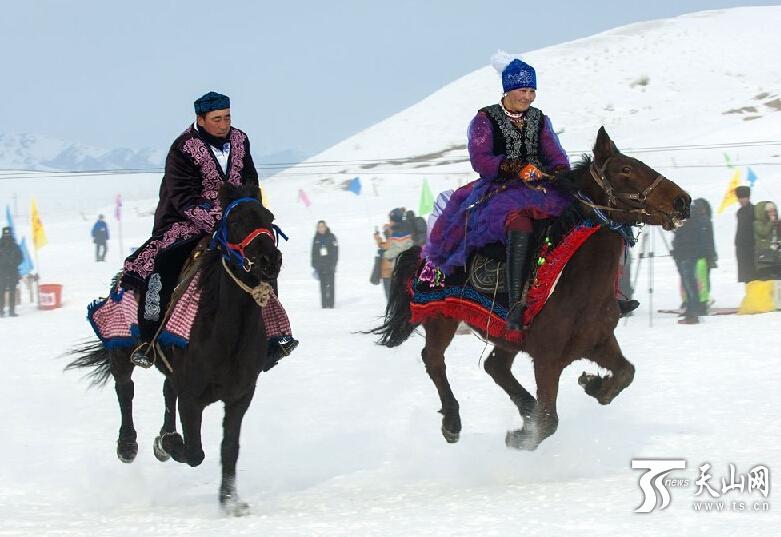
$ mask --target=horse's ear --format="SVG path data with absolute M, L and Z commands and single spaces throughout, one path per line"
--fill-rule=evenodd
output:
M 616 147 L 603 126 L 599 129 L 596 142 L 593 149 L 595 163 L 599 164 L 602 163 L 614 154 L 618 152 Z

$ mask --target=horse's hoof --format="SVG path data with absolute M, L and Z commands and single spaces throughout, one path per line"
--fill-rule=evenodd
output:
M 232 495 L 224 497 L 220 496 L 220 505 L 223 512 L 225 515 L 233 517 L 240 517 L 249 515 L 251 511 L 249 504 L 241 500 L 235 495 Z
M 443 426 L 441 429 L 442 434 L 446 441 L 451 444 L 459 442 L 460 437 L 460 432 L 452 432 L 448 430 Z
M 202 449 L 195 451 L 188 451 L 186 457 L 186 461 L 189 466 L 193 467 L 197 467 L 202 463 L 205 458 L 205 454 Z
M 458 442 L 462 426 L 459 413 L 457 409 L 446 411 L 443 409 L 438 412 L 443 415 L 441 427 L 441 431 L 443 436 L 448 443 L 454 443 Z
M 136 441 L 125 441 L 119 440 L 117 444 L 117 455 L 120 461 L 124 463 L 133 463 L 138 453 L 138 445 Z
M 536 449 L 539 444 L 534 437 L 535 435 L 531 434 L 526 428 L 518 430 L 510 431 L 506 433 L 505 443 L 508 448 L 527 451 L 532 451 Z
M 171 456 L 163 447 L 163 435 L 158 435 L 155 439 L 153 443 L 153 449 L 155 457 L 161 462 L 165 462 L 169 460 Z
M 610 401 L 604 402 L 604 398 L 600 391 L 603 387 L 604 377 L 583 372 L 578 379 L 578 383 L 584 390 L 586 394 L 597 399 L 600 404 L 606 404 Z
M 182 463 L 186 462 L 185 447 L 183 438 L 179 433 L 174 431 L 160 434 L 154 443 L 155 451 L 157 450 L 157 441 L 159 438 L 159 450 L 160 448 L 162 459 L 159 455 L 157 459 L 164 463 L 167 459 L 166 456 L 173 458 L 176 461 Z

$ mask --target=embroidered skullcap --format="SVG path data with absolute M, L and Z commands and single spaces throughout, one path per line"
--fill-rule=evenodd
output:
M 750 196 L 750 187 L 748 186 L 743 185 L 735 188 L 735 191 L 736 197 L 741 198 L 749 198 Z
M 211 91 L 199 98 L 194 103 L 194 107 L 196 115 L 203 115 L 212 111 L 230 108 L 230 97 Z
M 518 55 L 510 54 L 503 51 L 498 51 L 491 59 L 491 63 L 501 76 L 503 89 L 504 93 L 520 88 L 528 88 L 537 89 L 536 77 L 536 73 L 534 68 L 520 59 Z

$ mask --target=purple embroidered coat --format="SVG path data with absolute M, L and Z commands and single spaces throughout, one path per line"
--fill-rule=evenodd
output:
M 190 127 L 173 142 L 166 159 L 165 172 L 160 188 L 159 201 L 155 214 L 152 237 L 125 261 L 122 279 L 122 286 L 136 289 L 143 288 L 147 279 L 155 270 L 155 260 L 160 252 L 185 244 L 194 244 L 203 237 L 213 232 L 222 214 L 218 196 L 220 186 L 227 181 L 235 185 L 247 184 L 258 185 L 258 175 L 251 156 L 249 140 L 245 133 L 233 127 L 228 134 L 231 150 L 225 174 L 207 143 L 203 141 L 194 127 Z
M 498 104 L 478 111 L 468 130 L 468 149 L 473 169 L 480 175 L 479 179 L 460 188 L 453 194 L 441 216 L 437 219 L 425 249 L 427 259 L 447 275 L 460 267 L 465 267 L 469 256 L 478 249 L 495 242 L 506 243 L 505 221 L 510 214 L 521 211 L 534 219 L 559 216 L 571 202 L 570 198 L 560 192 L 549 182 L 543 181 L 546 191 L 531 189 L 519 180 L 497 181 L 499 166 L 506 158 L 518 159 L 535 165 L 545 172 L 551 173 L 570 169 L 569 162 L 549 119 L 538 109 L 531 107 L 527 113 L 524 129 L 517 129 L 503 114 Z

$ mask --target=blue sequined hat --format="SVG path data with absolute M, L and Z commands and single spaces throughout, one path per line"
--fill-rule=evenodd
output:
M 199 98 L 194 103 L 194 107 L 196 115 L 203 115 L 212 111 L 230 108 L 230 100 L 227 96 L 211 91 Z
M 506 93 L 513 90 L 521 88 L 528 88 L 537 89 L 536 78 L 536 73 L 534 68 L 521 60 L 516 58 L 511 61 L 503 70 L 501 74 L 502 79 L 503 91 Z

